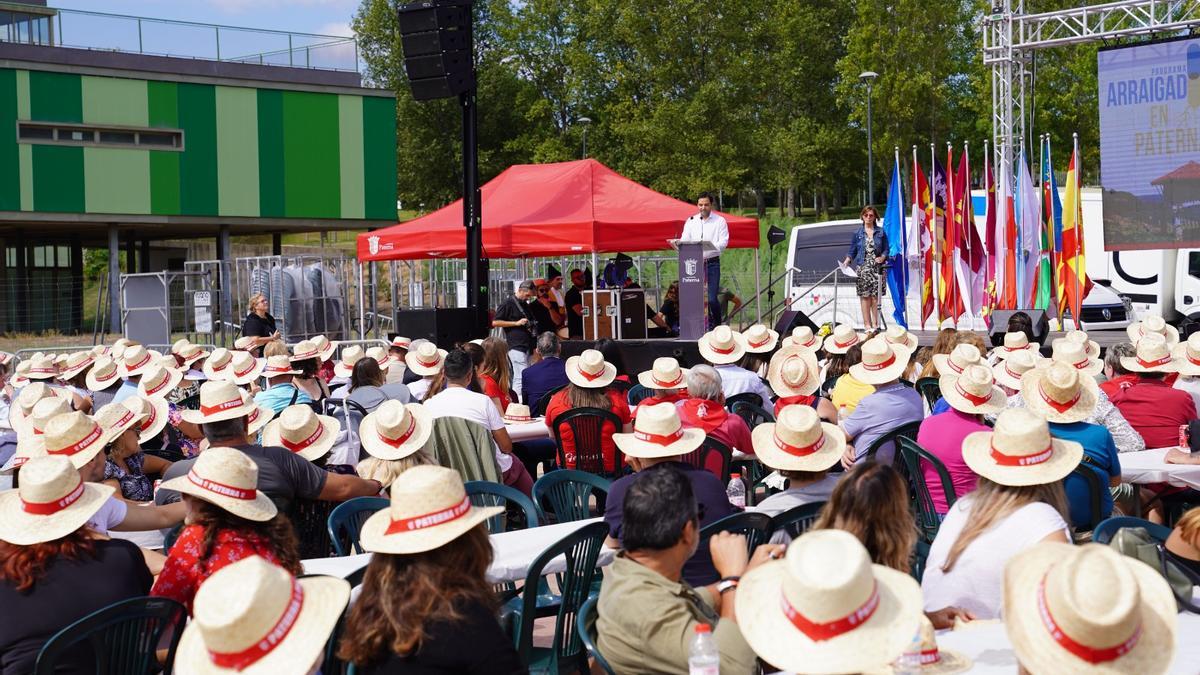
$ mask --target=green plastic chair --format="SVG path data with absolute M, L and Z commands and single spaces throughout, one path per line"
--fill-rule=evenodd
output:
M 597 596 L 592 594 L 580 609 L 576 624 L 580 639 L 595 665 L 606 675 L 617 675 L 600 652 L 596 642 L 596 630 L 595 625 L 598 617 Z
M 1104 518 L 1101 512 L 1103 507 L 1103 491 L 1107 491 L 1108 487 L 1100 477 L 1097 472 L 1084 464 L 1075 467 L 1072 471 L 1063 481 L 1064 489 L 1067 481 L 1073 478 L 1084 481 L 1087 489 L 1088 497 L 1089 520 L 1082 523 L 1072 523 L 1072 527 L 1077 534 L 1092 531 Z
M 464 486 L 472 504 L 478 507 L 505 507 L 509 511 L 490 517 L 484 522 L 489 534 L 538 527 L 540 522 L 536 506 L 527 496 L 512 487 L 487 481 L 467 481 Z M 517 510 L 524 516 L 523 523 L 511 517 Z
M 758 425 L 762 423 L 774 422 L 775 418 L 771 412 L 760 405 L 756 405 L 749 401 L 742 400 L 736 402 L 730 407 L 730 411 L 744 420 L 749 428 L 752 430 Z
M 1093 530 L 1093 542 L 1107 545 L 1118 530 L 1125 528 L 1144 528 L 1149 535 L 1161 543 L 1165 543 L 1171 532 L 1171 528 L 1135 517 L 1125 516 L 1116 516 L 1101 521 Z
M 591 594 L 592 585 L 598 574 L 597 559 L 608 533 L 608 526 L 601 522 L 586 525 L 549 546 L 532 562 L 526 575 L 524 589 L 537 589 L 546 565 L 560 555 L 565 557 L 566 571 L 559 576 L 561 587 L 561 602 L 557 609 L 553 639 L 549 648 L 533 647 L 534 621 L 525 618 L 538 616 L 537 598 L 536 594 L 522 594 L 522 609 L 517 617 L 515 644 L 519 657 L 529 668 L 531 673 L 559 673 L 574 672 L 578 669 L 587 672 L 587 654 L 576 626 L 576 621 L 585 602 Z
M 772 516 L 770 522 L 770 533 L 772 537 L 776 532 L 783 531 L 790 537 L 794 539 L 810 529 L 819 516 L 821 510 L 827 503 L 822 501 L 799 505 Z
M 62 669 L 73 673 L 82 661 L 91 661 L 84 671 L 105 675 L 148 675 L 171 671 L 176 648 L 188 615 L 186 608 L 176 601 L 160 597 L 135 597 L 118 602 L 96 611 L 66 626 L 47 641 L 38 654 L 34 675 L 52 675 Z M 164 644 L 168 647 L 165 667 L 159 667 L 155 652 Z M 86 657 L 90 649 L 91 659 Z
M 550 522 L 543 508 L 543 502 L 548 503 L 557 523 L 589 519 L 593 517 L 590 506 L 590 499 L 593 493 L 597 493 L 598 506 L 606 498 L 612 482 L 596 475 L 581 471 L 562 469 L 544 475 L 534 484 L 532 492 L 534 503 L 539 512 L 541 522 Z
M 865 457 L 874 461 L 878 452 L 881 448 L 889 443 L 893 443 L 898 438 L 904 437 L 915 441 L 922 421 L 918 420 L 903 424 L 888 431 L 876 439 L 868 446 Z M 895 451 L 892 461 L 893 468 L 904 472 L 903 462 L 899 457 L 899 453 Z
M 918 379 L 915 383 L 915 387 L 918 392 L 925 400 L 931 410 L 941 397 L 939 377 L 924 377 Z
M 364 553 L 359 540 L 359 534 L 364 523 L 373 514 L 390 506 L 388 498 L 378 497 L 358 497 L 344 502 L 335 507 L 327 518 L 327 533 L 336 555 L 341 556 Z
M 951 478 L 945 466 L 938 458 L 916 443 L 916 441 L 905 437 L 898 437 L 897 442 L 897 450 L 905 469 L 902 473 L 908 485 L 916 525 L 923 539 L 931 543 L 935 538 L 941 523 L 941 518 L 937 512 L 923 472 L 922 461 L 932 465 L 936 472 L 948 507 L 953 506 L 957 498 Z
M 761 512 L 751 512 L 747 511 L 733 514 L 709 524 L 700 530 L 701 546 L 707 548 L 709 538 L 713 535 L 720 532 L 729 532 L 746 536 L 748 553 L 752 555 L 757 546 L 768 542 L 771 536 L 771 517 Z

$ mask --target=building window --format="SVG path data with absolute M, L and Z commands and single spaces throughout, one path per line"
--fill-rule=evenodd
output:
M 183 151 L 183 130 L 122 127 L 111 127 L 62 123 L 19 121 L 17 127 L 18 143 L 89 146 L 136 149 L 149 149 L 175 151 Z

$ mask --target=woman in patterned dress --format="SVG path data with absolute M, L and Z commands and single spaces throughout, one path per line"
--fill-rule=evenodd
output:
M 843 261 L 843 265 L 852 265 L 857 272 L 856 291 L 860 300 L 864 329 L 870 331 L 878 328 L 878 304 L 882 288 L 880 282 L 880 265 L 884 263 L 888 247 L 887 237 L 882 228 L 877 226 L 879 215 L 875 207 L 868 205 L 859 213 L 863 225 L 852 236 L 849 252 Z

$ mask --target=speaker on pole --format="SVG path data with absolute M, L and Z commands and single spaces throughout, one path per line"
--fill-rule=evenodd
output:
M 401 6 L 398 10 L 398 16 L 405 70 L 415 100 L 426 100 L 458 96 L 473 89 L 475 85 L 471 32 L 471 0 L 426 0 Z

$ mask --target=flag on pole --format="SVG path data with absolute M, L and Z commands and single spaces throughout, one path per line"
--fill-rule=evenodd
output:
M 889 243 L 887 255 L 890 266 L 887 272 L 887 282 L 894 306 L 893 317 L 896 323 L 907 329 L 906 308 L 907 283 L 906 264 L 906 250 L 907 240 L 905 228 L 904 208 L 905 204 L 902 189 L 897 151 L 890 183 L 883 223 L 883 228 Z
M 1045 138 L 1042 145 L 1042 174 L 1041 183 L 1042 195 L 1043 225 L 1041 233 L 1042 257 L 1039 263 L 1039 282 L 1037 299 L 1034 306 L 1040 309 L 1053 309 L 1060 304 L 1055 299 L 1061 297 L 1058 286 L 1054 279 L 1059 259 L 1062 235 L 1062 207 L 1052 166 L 1049 138 Z
M 940 268 L 939 290 L 942 300 L 939 310 L 941 320 L 952 319 L 957 326 L 957 320 L 964 312 L 962 292 L 963 287 L 959 285 L 957 277 L 960 266 L 959 226 L 960 188 L 954 176 L 952 149 L 947 148 L 948 183 L 944 235 Z
M 1035 293 L 1037 286 L 1037 276 L 1041 245 L 1039 233 L 1042 228 L 1040 209 L 1040 196 L 1034 188 L 1026 155 L 1023 149 L 1020 156 L 1020 169 L 1016 193 L 1018 237 L 1016 250 L 1019 254 L 1017 259 L 1018 295 L 1019 308 L 1034 307 Z
M 998 299 L 996 278 L 998 245 L 996 227 L 997 218 L 996 189 L 991 160 L 985 143 L 984 181 L 985 193 L 985 249 L 987 257 L 985 286 L 983 306 L 980 312 L 990 327 L 992 311 L 996 308 Z
M 930 203 L 930 186 L 917 160 L 915 146 L 914 148 L 913 175 L 914 179 L 911 223 L 910 228 L 919 231 L 918 250 L 921 266 L 921 316 L 920 320 L 922 328 L 934 311 L 932 264 L 932 220 L 926 212 Z M 908 255 L 914 254 L 911 247 Z
M 982 305 L 984 270 L 984 248 L 974 221 L 973 205 L 971 199 L 969 157 L 965 147 L 961 156 L 953 193 L 955 197 L 955 224 L 958 253 L 956 277 L 960 287 L 964 310 L 972 316 L 976 316 L 980 313 Z
M 931 171 L 932 193 L 927 213 L 931 237 L 931 248 L 929 252 L 926 269 L 930 284 L 931 292 L 935 299 L 939 325 L 946 318 L 942 307 L 946 300 L 940 287 L 940 261 L 945 252 L 945 243 L 944 239 L 946 218 L 947 190 L 947 171 L 934 157 Z M 938 279 L 935 279 L 935 261 L 939 266 Z
M 1012 191 L 1012 180 L 1011 165 L 1001 160 L 996 186 L 997 194 L 996 198 L 997 212 L 996 222 L 997 232 L 997 254 L 996 265 L 997 307 L 1001 309 L 1017 309 L 1017 243 L 1015 217 L 1015 203 Z
M 1086 274 L 1086 266 L 1082 225 L 1081 188 L 1078 163 L 1078 147 L 1073 150 L 1067 170 L 1065 200 L 1063 207 L 1062 242 L 1058 274 L 1059 298 L 1062 306 L 1070 309 L 1072 317 L 1078 327 L 1083 300 L 1091 290 L 1093 284 Z

